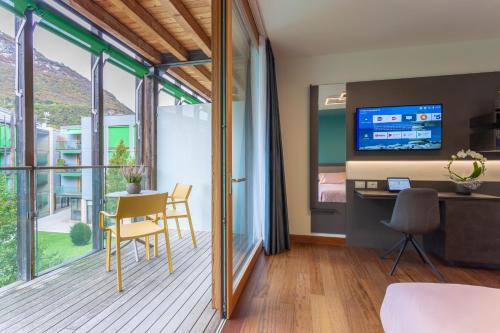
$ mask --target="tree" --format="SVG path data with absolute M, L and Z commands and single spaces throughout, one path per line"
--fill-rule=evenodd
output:
M 120 168 L 108 168 L 106 171 L 105 192 L 108 193 L 119 191 L 124 191 L 126 187 L 126 179 L 122 176 Z M 123 139 L 120 139 L 119 144 L 117 145 L 115 150 L 109 161 L 109 166 L 122 166 L 127 165 L 131 163 L 129 151 L 125 145 Z M 108 199 L 106 206 L 106 210 L 109 211 L 114 212 L 116 208 L 116 199 Z
M 106 193 L 125 190 L 126 182 L 123 176 L 122 176 L 120 168 L 109 168 L 106 172 L 106 183 L 105 187 Z M 109 161 L 109 166 L 123 166 L 129 164 L 130 154 L 122 139 L 121 139 Z
M 0 173 L 0 286 L 6 285 L 15 281 L 17 276 L 17 244 L 16 240 L 17 224 L 17 203 L 16 192 L 9 190 L 8 176 L 4 173 Z

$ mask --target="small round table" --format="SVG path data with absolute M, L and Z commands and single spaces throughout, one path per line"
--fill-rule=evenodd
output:
M 105 197 L 110 198 L 114 198 L 118 199 L 121 197 L 130 197 L 143 196 L 155 194 L 166 193 L 152 190 L 142 190 L 140 193 L 136 194 L 129 194 L 128 192 L 124 191 L 112 192 L 105 194 Z M 140 261 L 139 260 L 138 252 L 137 247 L 137 241 L 144 244 L 141 240 L 135 240 L 135 239 L 124 243 L 123 247 L 131 243 L 134 245 L 134 249 L 136 262 Z M 116 221 L 117 224 L 120 221 Z M 115 251 L 111 252 L 114 253 Z

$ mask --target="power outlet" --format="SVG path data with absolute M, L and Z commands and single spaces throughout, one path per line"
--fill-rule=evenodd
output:
M 366 188 L 365 183 L 365 181 L 355 181 L 355 188 L 359 189 L 363 189 Z
M 368 181 L 367 184 L 367 188 L 370 189 L 377 189 L 378 187 L 378 182 L 376 181 Z

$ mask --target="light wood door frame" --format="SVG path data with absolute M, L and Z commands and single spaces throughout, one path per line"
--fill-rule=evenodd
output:
M 234 2 L 239 0 L 212 0 L 212 64 L 213 68 L 212 79 L 212 226 L 213 306 L 224 314 L 226 318 L 230 318 L 257 258 L 261 251 L 261 242 L 256 246 L 237 286 L 233 289 L 233 232 L 232 177 L 232 15 Z M 247 15 L 247 19 L 254 23 L 253 17 L 248 17 L 248 12 L 246 11 L 240 15 Z

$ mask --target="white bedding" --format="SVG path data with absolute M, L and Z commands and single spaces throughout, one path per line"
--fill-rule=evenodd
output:
M 397 283 L 390 285 L 387 289 L 380 312 L 381 322 L 386 333 L 487 333 L 500 332 L 500 289 L 489 288 L 469 285 L 426 283 Z
M 318 186 L 319 202 L 337 202 L 346 203 L 346 196 L 345 183 L 327 184 L 323 184 L 319 183 Z

